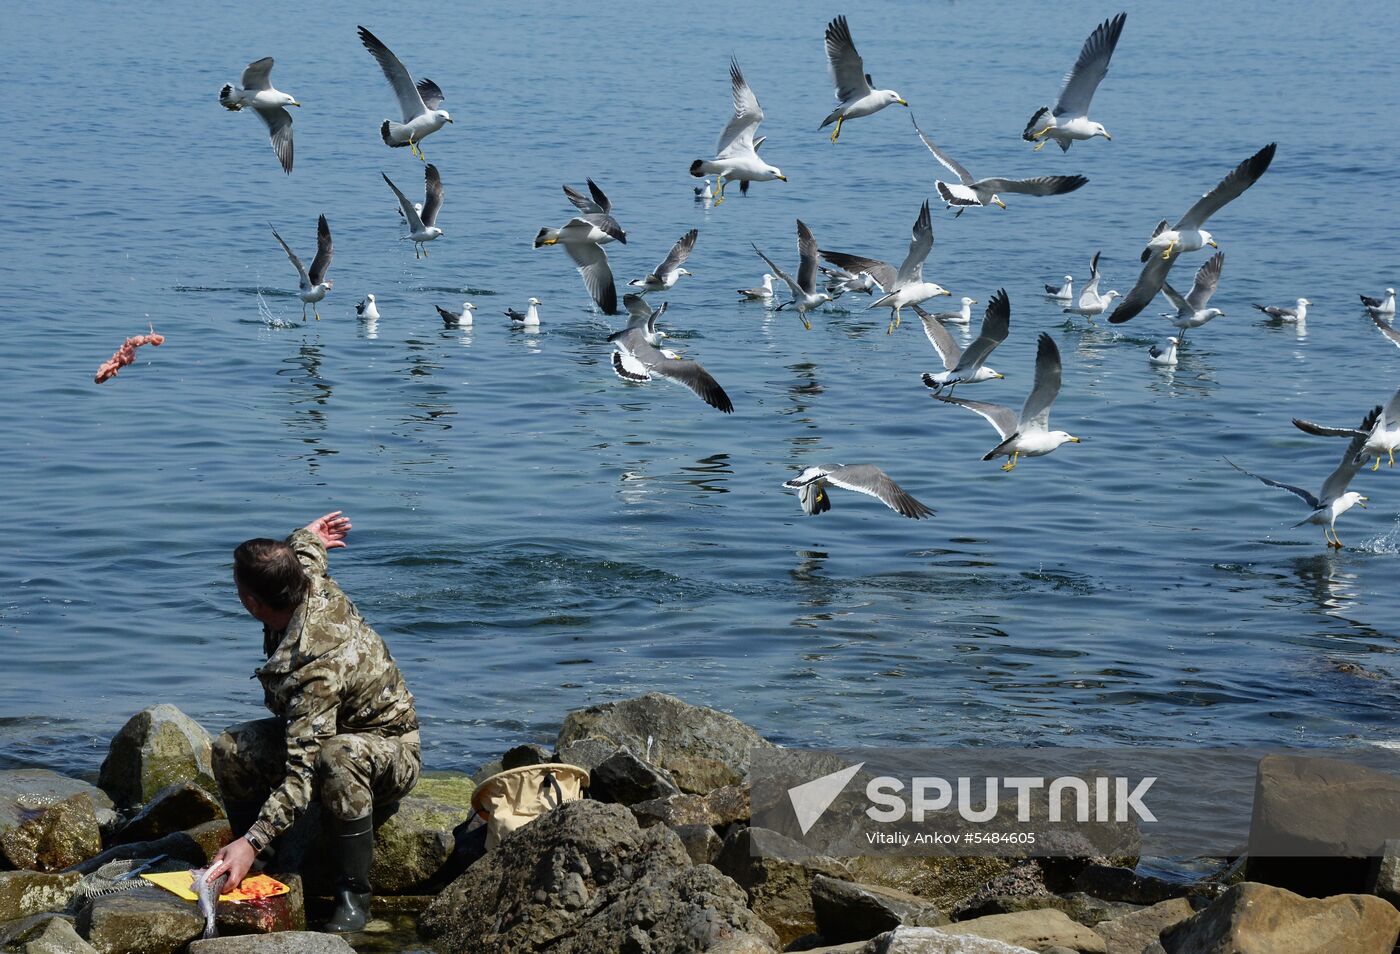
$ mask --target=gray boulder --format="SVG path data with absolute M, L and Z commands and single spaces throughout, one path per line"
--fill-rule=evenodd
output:
M 786 946 L 796 939 L 817 931 L 817 922 L 813 905 L 812 880 L 819 875 L 845 880 L 851 879 L 850 872 L 840 860 L 821 856 L 811 856 L 805 848 L 780 834 L 766 829 L 747 827 L 730 832 L 714 865 L 744 890 L 749 906 L 776 933 L 781 944 Z M 658 826 L 647 831 L 665 831 L 665 826 Z
M 133 808 L 146 802 L 167 786 L 182 782 L 194 782 L 213 794 L 218 792 L 211 767 L 211 737 L 199 724 L 172 705 L 160 704 L 135 714 L 111 740 L 108 754 L 100 769 L 98 785 L 122 808 Z
M 609 758 L 619 750 L 619 745 L 608 740 L 590 737 L 574 740 L 559 747 L 553 758 L 553 761 L 582 767 L 590 772 L 600 764 Z
M 1388 901 L 1400 909 L 1400 839 L 1388 839 L 1383 845 L 1381 854 L 1373 860 L 1366 890 Z
M 1101 922 L 1093 928 L 1107 943 L 1107 954 L 1142 954 L 1149 946 L 1158 941 L 1161 932 L 1191 917 L 1195 912 L 1190 901 L 1184 898 L 1166 900 L 1121 917 Z
M 590 771 L 589 796 L 597 800 L 629 806 L 638 803 L 679 794 L 679 789 L 667 772 L 636 757 L 630 750 L 623 747 Z
M 4 931 L 4 938 L 0 940 L 0 950 L 17 952 L 21 954 L 96 954 L 95 949 L 78 934 L 71 921 L 64 917 L 50 915 L 46 917 L 30 919 L 15 931 Z
M 114 840 L 115 844 L 154 840 L 171 833 L 188 830 L 209 822 L 223 819 L 225 815 L 221 801 L 200 785 L 187 781 L 173 783 L 156 793 L 145 805 L 117 834 Z
M 672 828 L 681 841 L 688 855 L 694 864 L 715 864 L 722 847 L 722 841 L 712 827 L 703 825 L 681 825 Z
M 189 954 L 354 954 L 354 948 L 342 937 L 338 935 L 301 931 L 291 931 L 277 934 L 224 937 L 195 941 L 188 946 Z
M 933 904 L 898 890 L 874 885 L 865 885 L 817 874 L 812 880 L 811 892 L 817 930 L 826 941 L 839 943 L 869 939 L 902 925 L 933 927 L 947 923 L 947 918 Z
M 899 927 L 868 942 L 862 954 L 1035 954 L 1030 949 L 996 940 L 970 936 L 958 936 L 946 933 L 944 928 L 920 927 Z
M 1390 954 L 1400 934 L 1400 911 L 1385 901 L 1370 895 L 1347 894 L 1321 899 L 1307 898 L 1275 886 L 1249 882 L 1232 886 L 1206 908 L 1163 932 L 1160 941 L 1167 954 L 1350 954 Z
M 0 922 L 15 920 L 43 912 L 62 911 L 70 901 L 81 876 L 75 873 L 68 874 L 27 871 L 0 871 Z
M 1105 940 L 1092 930 L 1072 920 L 1061 911 L 1054 909 L 1037 910 L 987 916 L 957 923 L 941 928 L 944 932 L 955 935 L 974 936 L 1040 951 L 1052 946 L 1059 946 L 1087 954 L 1106 954 Z
M 92 899 L 78 912 L 77 931 L 101 954 L 173 954 L 190 941 L 202 935 L 204 922 L 193 904 L 155 887 L 144 887 Z
M 746 821 L 751 814 L 748 790 L 745 786 L 723 786 L 704 795 L 676 794 L 633 804 L 629 806 L 643 828 L 656 824 L 666 824 L 674 829 L 688 825 L 707 825 L 721 830 L 738 821 Z
M 729 715 L 708 708 L 690 705 L 675 697 L 657 692 L 631 699 L 568 712 L 555 745 L 560 754 L 574 742 L 590 738 L 607 740 L 619 747 L 626 747 L 644 761 L 657 765 L 667 771 L 682 791 L 703 794 L 721 786 L 741 783 L 747 775 L 751 747 L 774 748 L 773 744 L 762 738 L 755 730 Z
M 84 792 L 67 795 L 37 794 L 26 788 L 6 784 L 8 780 L 0 778 L 0 861 L 5 867 L 41 871 L 57 871 L 71 866 L 101 851 L 101 834 L 91 797 Z
M 711 951 L 728 942 L 747 942 L 745 934 L 773 947 L 777 938 L 746 906 L 743 890 L 710 866 L 692 866 L 677 836 L 662 825 L 643 831 L 625 808 L 589 800 L 570 802 L 508 835 L 501 847 L 478 861 L 436 898 L 420 920 L 421 932 L 441 950 L 451 952 L 548 951 L 552 954 L 579 954 L 605 950 L 651 954 Z

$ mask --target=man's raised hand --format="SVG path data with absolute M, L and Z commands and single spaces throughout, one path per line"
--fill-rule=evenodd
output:
M 318 536 L 327 550 L 347 547 L 344 539 L 352 527 L 350 520 L 342 515 L 341 510 L 327 514 L 311 522 L 304 528 Z

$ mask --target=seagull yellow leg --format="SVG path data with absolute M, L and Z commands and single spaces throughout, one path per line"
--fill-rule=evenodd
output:
M 1378 472 L 1380 464 L 1380 459 L 1378 454 L 1375 458 L 1373 469 L 1372 467 L 1373 472 Z M 1391 466 L 1393 466 L 1393 450 L 1392 453 L 1392 461 Z
M 1033 151 L 1038 152 L 1042 150 L 1051 140 L 1048 138 L 1044 138 L 1035 146 Z M 1045 131 L 1041 131 L 1043 132 L 1035 135 L 1038 137 L 1043 136 Z
M 713 204 L 716 206 L 723 203 L 724 199 L 725 181 L 724 177 L 721 175 L 717 177 L 718 191 L 714 199 Z
M 807 318 L 804 312 L 799 311 L 799 317 L 803 324 L 805 330 L 811 330 L 811 323 Z
M 1389 467 L 1393 468 L 1395 465 L 1395 451 L 1393 447 L 1389 449 Z
M 1001 469 L 1005 472 L 1011 472 L 1016 468 L 1019 456 L 1019 451 L 1013 451 L 1010 460 Z
M 839 137 L 844 117 L 842 116 L 838 116 L 836 122 L 835 128 L 831 136 L 831 143 L 836 143 Z
M 1164 251 L 1162 256 L 1163 260 L 1169 260 L 1175 248 L 1177 243 L 1174 238 L 1169 244 L 1166 250 Z
M 315 320 L 319 321 L 320 319 L 319 313 L 316 305 L 313 303 L 312 309 Z

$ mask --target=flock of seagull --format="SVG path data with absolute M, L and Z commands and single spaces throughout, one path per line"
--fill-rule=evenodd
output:
M 934 241 L 930 205 L 925 200 L 914 223 L 907 253 L 899 266 L 861 254 L 821 249 L 809 225 L 797 219 L 797 266 L 789 273 L 754 244 L 754 251 L 770 269 L 760 286 L 739 290 L 740 298 L 795 312 L 806 329 L 812 313 L 846 294 L 870 295 L 869 308 L 889 309 L 888 334 L 899 328 L 904 309 L 913 310 L 944 367 L 922 376 L 934 399 L 977 413 L 995 429 L 1000 440 L 983 459 L 1008 458 L 1003 470 L 1013 471 L 1022 457 L 1040 457 L 1080 438 L 1050 427 L 1049 414 L 1061 388 L 1062 356 L 1049 334 L 1039 335 L 1032 388 L 1020 410 L 964 398 L 955 389 L 1005 377 L 986 363 L 1010 332 L 1010 300 L 1001 289 L 988 300 L 977 337 L 962 349 L 944 325 L 969 326 L 976 299 L 963 297 L 957 311 L 930 314 L 921 305 L 951 292 L 922 274 Z M 1128 294 L 1100 289 L 1099 252 L 1092 257 L 1089 279 L 1076 295 L 1072 276 L 1044 291 L 1068 313 L 1126 323 L 1163 294 L 1173 311 L 1165 316 L 1177 333 L 1149 350 L 1149 363 L 1174 366 L 1187 333 L 1224 314 L 1208 304 L 1220 283 L 1225 257 L 1206 224 L 1213 215 L 1247 191 L 1268 171 L 1277 147 L 1271 142 L 1242 162 L 1174 222 L 1159 221 L 1141 251 L 1142 270 Z M 652 272 L 630 282 L 621 302 L 628 325 L 610 337 L 613 370 L 624 382 L 641 383 L 657 378 L 680 384 L 723 413 L 734 411 L 729 395 L 703 366 L 664 346 L 667 335 L 656 326 L 668 306 L 651 307 L 645 296 L 674 289 L 697 242 L 694 227 L 679 239 Z M 445 232 L 437 223 L 445 198 L 440 170 L 423 155 L 422 141 L 452 123 L 441 87 L 429 79 L 417 80 L 385 44 L 362 25 L 357 34 L 395 93 L 402 120 L 383 119 L 379 132 L 386 147 L 407 149 L 424 163 L 424 200 L 416 203 L 383 173 L 418 258 Z M 1336 519 L 1368 498 L 1347 488 L 1364 463 L 1393 458 L 1400 441 L 1399 390 L 1386 404 L 1369 411 L 1357 428 L 1325 426 L 1295 419 L 1296 427 L 1315 436 L 1348 438 L 1345 455 L 1317 494 L 1236 468 L 1270 486 L 1292 492 L 1311 508 L 1303 523 L 1322 525 L 1328 546 L 1340 547 Z M 1124 29 L 1125 12 L 1099 23 L 1086 39 L 1054 105 L 1037 108 L 1021 135 L 1038 152 L 1052 141 L 1066 153 L 1074 143 L 1113 136 L 1088 113 Z M 713 157 L 693 160 L 688 171 L 705 182 L 694 190 L 696 201 L 719 207 L 731 182 L 747 193 L 752 182 L 787 181 L 781 170 L 758 155 L 767 138 L 756 135 L 765 113 L 735 58 L 728 66 L 733 112 L 721 132 Z M 539 229 L 534 247 L 561 246 L 573 262 L 593 303 L 603 315 L 620 315 L 617 288 L 604 246 L 628 241 L 603 188 L 589 178 L 585 190 L 562 187 L 575 212 L 559 226 Z M 1067 194 L 1088 184 L 1082 175 L 976 178 L 913 121 L 914 133 L 951 177 L 934 182 L 936 194 L 954 214 L 994 205 L 1006 209 L 1004 195 L 1051 196 Z M 896 90 L 876 88 L 855 46 L 847 19 L 840 15 L 828 23 L 823 40 L 837 105 L 821 123 L 836 144 L 846 123 L 907 102 Z M 783 486 L 796 491 L 804 513 L 817 515 L 830 509 L 829 486 L 871 495 L 907 518 L 933 515 L 874 464 L 810 466 Z M 272 57 L 249 63 L 238 85 L 224 84 L 218 101 L 230 111 L 253 110 L 266 124 L 273 152 L 286 174 L 294 168 L 291 108 L 302 104 L 271 85 Z M 297 272 L 304 319 L 330 291 L 331 233 L 325 215 L 319 216 L 315 257 L 308 269 L 273 227 L 273 234 Z M 1393 325 L 1395 290 L 1380 298 L 1361 296 L 1363 306 L 1384 336 L 1400 347 L 1400 332 Z M 1167 279 L 1181 257 L 1208 247 L 1218 251 L 1198 268 L 1189 292 L 1179 293 Z M 1293 307 L 1255 305 L 1272 320 L 1302 322 L 1312 302 L 1300 297 Z M 475 305 L 468 301 L 457 311 L 435 306 L 445 325 L 471 326 Z M 540 299 L 531 297 L 524 312 L 507 309 L 510 320 L 526 328 L 538 328 Z M 369 293 L 355 308 L 361 317 L 378 318 L 375 296 Z M 780 303 L 776 282 L 786 285 L 791 297 Z

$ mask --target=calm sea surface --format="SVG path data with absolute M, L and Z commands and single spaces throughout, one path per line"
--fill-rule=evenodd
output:
M 519 740 L 548 739 L 567 709 L 656 689 L 729 711 L 789 744 L 1395 744 L 1400 703 L 1400 471 L 1359 476 L 1372 505 L 1343 518 L 1344 551 L 1330 554 L 1297 500 L 1232 471 L 1222 459 L 1316 490 L 1342 449 L 1291 428 L 1293 415 L 1349 425 L 1400 387 L 1400 354 L 1371 328 L 1355 297 L 1398 283 L 1399 8 L 1392 4 L 1231 3 L 1128 4 L 1127 28 L 1093 111 L 1115 138 L 1036 154 L 1018 137 L 1032 111 L 1052 98 L 1087 33 L 1119 6 L 1081 3 L 768 4 L 711 3 L 676 16 L 650 4 L 473 7 L 349 2 L 315 16 L 255 1 L 234 8 L 165 4 L 25 4 L 6 12 L 0 71 L 9 105 L 0 260 L 5 305 L 0 418 L 0 764 L 93 771 L 119 723 L 147 704 L 172 701 L 212 729 L 260 714 L 258 626 L 242 613 L 229 578 L 232 547 L 340 508 L 353 518 L 352 547 L 333 556 L 334 575 L 391 646 L 417 698 L 431 768 L 470 768 Z M 978 175 L 1086 174 L 1091 184 L 1066 198 L 1009 197 L 1010 210 L 937 211 L 928 276 L 983 303 L 1001 286 L 1012 298 L 1012 334 L 992 363 L 1008 377 L 966 395 L 1018 406 L 1029 389 L 1037 333 L 1052 333 L 1066 362 L 1054 423 L 1085 439 L 1006 474 L 979 459 L 997 440 L 983 420 L 930 400 L 918 377 L 937 363 L 915 320 L 887 337 L 884 310 L 824 313 L 806 333 L 794 316 L 734 300 L 764 272 L 749 243 L 795 266 L 794 218 L 806 220 L 823 246 L 900 260 L 919 206 L 941 174 L 899 107 L 848 125 L 836 147 L 815 127 L 832 106 L 820 36 L 827 18 L 843 9 L 876 82 L 899 89 L 926 130 Z M 1177 370 L 1149 368 L 1145 351 L 1164 329 L 1156 307 L 1126 326 L 1071 324 L 1040 291 L 1102 250 L 1106 287 L 1130 288 L 1144 238 L 1263 144 L 1278 141 L 1277 160 L 1258 185 L 1210 223 L 1228 257 L 1216 303 L 1228 316 L 1193 334 Z M 737 410 L 726 417 L 666 383 L 627 387 L 611 373 L 606 335 L 622 323 L 595 313 L 562 250 L 530 248 L 537 229 L 568 217 L 560 185 L 593 177 L 607 190 L 631 241 L 608 249 L 620 281 L 646 274 L 687 228 L 700 228 L 692 271 L 671 294 L 665 327 L 725 385 Z M 418 74 L 438 81 L 457 122 L 425 142 L 445 181 L 444 237 L 416 262 L 379 172 L 419 193 L 423 166 L 377 136 L 395 101 L 354 32 L 366 23 Z M 708 210 L 692 201 L 689 161 L 710 154 L 730 107 L 725 60 L 734 52 L 767 112 L 765 156 L 789 176 Z M 870 461 L 938 511 L 932 521 L 904 521 L 872 500 L 837 490 L 830 514 L 807 519 L 781 483 L 806 464 Z M 275 56 L 274 83 L 297 96 L 295 174 L 280 173 L 258 119 L 218 108 L 218 86 L 260 56 Z M 309 262 L 319 212 L 335 232 L 334 286 L 317 322 L 301 323 L 293 271 L 267 229 L 270 221 Z M 102 387 L 91 376 L 116 346 L 152 323 L 168 340 Z M 1269 325 L 1249 304 L 1314 301 L 1306 329 Z M 541 332 L 512 330 L 501 310 L 543 298 Z M 474 329 L 445 331 L 432 306 L 480 305 Z M 370 290 L 383 317 L 370 328 L 352 310 Z M 1173 274 L 1183 286 L 1205 256 L 1193 253 Z

